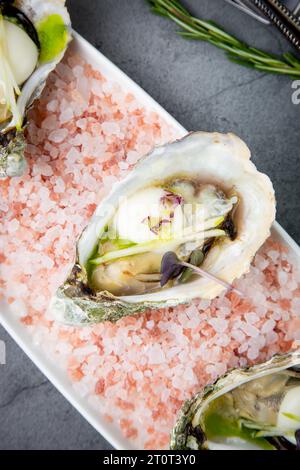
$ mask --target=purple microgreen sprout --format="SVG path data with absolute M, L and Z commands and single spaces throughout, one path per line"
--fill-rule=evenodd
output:
M 165 286 L 170 279 L 172 279 L 176 278 L 181 274 L 185 267 L 181 265 L 179 260 L 177 256 L 174 252 L 170 251 L 166 252 L 162 259 L 161 266 L 161 278 L 160 283 L 161 287 Z
M 166 206 L 170 205 L 175 208 L 183 203 L 183 199 L 182 196 L 179 195 L 171 192 L 166 192 L 166 194 L 160 198 L 160 201 Z
M 150 218 L 152 217 L 148 216 L 142 220 L 142 223 L 148 225 L 149 229 L 153 234 L 158 235 L 163 225 L 170 224 L 172 223 L 171 220 L 167 219 L 162 219 L 157 222 Z M 171 215 L 170 218 L 172 218 Z
M 161 268 L 161 279 L 160 283 L 162 288 L 170 279 L 173 279 L 180 275 L 184 268 L 189 268 L 199 275 L 205 278 L 213 281 L 221 285 L 228 290 L 234 292 L 240 296 L 245 297 L 243 293 L 225 281 L 218 278 L 199 267 L 187 262 L 181 261 L 175 253 L 170 251 L 165 254 L 162 259 Z

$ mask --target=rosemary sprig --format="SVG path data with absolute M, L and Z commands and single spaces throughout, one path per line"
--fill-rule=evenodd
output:
M 250 46 L 224 31 L 222 28 L 212 21 L 206 21 L 191 15 L 181 4 L 178 0 L 145 0 L 151 5 L 151 9 L 153 13 L 166 17 L 174 21 L 181 29 L 178 33 L 183 37 L 189 39 L 206 41 L 221 49 L 225 50 L 228 58 L 232 61 L 241 65 L 251 67 L 266 72 L 287 75 L 293 78 L 300 78 L 300 60 L 291 53 L 286 53 L 279 57 Z

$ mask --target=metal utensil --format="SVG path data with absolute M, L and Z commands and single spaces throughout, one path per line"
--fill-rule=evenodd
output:
M 260 9 L 250 0 L 224 0 L 228 3 L 243 11 L 260 22 L 264 24 L 270 25 L 271 21 L 269 20 L 262 14 Z M 300 0 L 282 0 L 279 2 L 294 15 L 300 18 Z
M 300 51 L 300 1 L 298 0 L 226 0 L 227 2 L 243 11 L 257 20 L 266 25 L 274 24 L 289 41 Z
M 266 25 L 270 25 L 270 21 L 261 13 L 259 9 L 248 0 L 224 0 L 228 3 L 234 6 L 240 10 L 244 12 L 258 21 Z M 299 0 L 299 4 L 300 6 L 300 2 Z

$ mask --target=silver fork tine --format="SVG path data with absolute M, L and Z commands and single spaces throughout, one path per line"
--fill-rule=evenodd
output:
M 241 10 L 262 23 L 267 25 L 274 24 L 289 41 L 300 51 L 300 14 L 300 1 L 290 0 L 225 0 L 230 4 Z
M 270 25 L 270 21 L 268 20 L 258 12 L 256 13 L 254 10 L 253 6 L 251 7 L 241 0 L 224 0 L 228 3 L 234 6 L 240 10 L 244 12 L 258 21 L 266 25 Z
M 282 33 L 300 52 L 300 20 L 296 16 L 292 14 L 290 10 L 285 6 L 286 4 L 277 0 L 252 0 L 255 5 L 261 10 Z
M 298 4 L 293 11 L 293 14 L 296 15 L 300 12 L 300 0 Z
M 251 1 L 247 0 L 224 0 L 228 3 L 234 6 L 257 20 L 262 23 L 270 25 L 271 23 L 260 11 Z M 300 16 L 300 0 L 295 6 L 295 2 L 292 2 L 292 6 L 290 0 L 282 0 L 281 2 L 285 7 L 290 8 L 291 12 L 296 16 Z

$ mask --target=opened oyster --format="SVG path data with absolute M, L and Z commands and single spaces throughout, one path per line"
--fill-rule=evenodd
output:
M 172 432 L 170 445 L 172 449 L 214 450 L 225 449 L 237 450 L 248 449 L 281 450 L 300 449 L 300 351 L 285 355 L 277 355 L 265 363 L 244 369 L 237 369 L 231 371 L 206 388 L 183 406 L 178 420 Z
M 141 161 L 127 177 L 113 189 L 110 195 L 100 204 L 92 220 L 80 238 L 77 249 L 77 262 L 65 284 L 60 288 L 52 304 L 53 313 L 64 321 L 71 323 L 82 323 L 108 320 L 115 321 L 121 317 L 143 311 L 148 308 L 165 307 L 187 302 L 196 297 L 212 299 L 223 291 L 221 280 L 230 283 L 248 270 L 251 260 L 268 235 L 275 216 L 275 204 L 273 188 L 268 177 L 258 172 L 250 159 L 249 149 L 239 138 L 230 134 L 196 132 L 181 140 L 156 149 Z M 162 272 L 164 255 L 171 251 L 180 261 L 201 267 L 203 271 L 215 276 L 214 280 L 194 275 L 192 270 L 181 266 L 166 277 L 166 271 Z
M 26 124 L 26 113 L 33 102 L 40 94 L 49 74 L 61 59 L 65 51 L 70 38 L 70 19 L 63 0 L 0 0 L 0 177 L 15 176 L 22 175 L 26 167 L 24 152 L 25 145 L 23 131 Z

